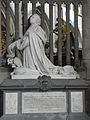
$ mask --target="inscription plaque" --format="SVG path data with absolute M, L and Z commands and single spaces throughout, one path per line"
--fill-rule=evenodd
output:
M 83 92 L 71 92 L 71 112 L 83 112 Z
M 17 114 L 18 112 L 18 93 L 5 93 L 5 114 Z
M 56 113 L 63 112 L 67 112 L 66 107 L 66 92 L 24 92 L 26 93 L 22 93 L 22 113 Z

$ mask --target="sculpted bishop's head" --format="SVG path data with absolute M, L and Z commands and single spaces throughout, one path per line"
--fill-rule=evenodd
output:
M 30 19 L 31 26 L 33 24 L 40 25 L 41 23 L 41 19 L 39 15 L 37 14 L 36 14 L 32 15 L 32 17 Z

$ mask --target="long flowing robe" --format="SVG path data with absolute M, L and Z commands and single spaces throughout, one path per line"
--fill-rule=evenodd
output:
M 12 48 L 16 47 L 18 50 L 22 50 L 23 52 L 23 67 L 26 68 L 30 68 L 28 69 L 33 70 L 37 71 L 36 70 L 41 74 L 53 74 L 57 75 L 58 74 L 62 76 L 73 75 L 75 74 L 77 77 L 76 73 L 77 75 L 76 70 L 75 72 L 72 66 L 68 66 L 62 67 L 53 65 L 50 60 L 49 60 L 45 54 L 44 47 L 44 45 L 47 39 L 46 35 L 43 29 L 38 25 L 31 25 L 27 31 L 26 32 L 22 39 L 18 40 L 15 42 L 11 44 L 11 48 Z
M 53 70 L 57 72 L 58 67 L 54 66 L 51 62 L 47 57 L 45 54 L 44 47 L 44 45 L 47 39 L 46 35 L 44 31 L 40 26 L 36 25 L 37 26 L 30 26 L 30 27 L 27 31 L 22 39 L 17 41 L 16 44 L 17 49 L 22 50 L 23 50 L 23 65 L 25 68 L 29 68 L 33 70 L 34 70 L 34 69 L 39 71 L 39 73 L 48 74 L 53 71 Z

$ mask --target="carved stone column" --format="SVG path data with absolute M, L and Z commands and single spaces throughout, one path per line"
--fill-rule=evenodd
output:
M 8 46 L 10 43 L 10 16 L 9 9 L 10 5 L 9 0 L 7 0 L 6 5 L 6 48 L 8 48 Z
M 58 4 L 58 65 L 62 65 L 62 26 L 61 13 L 61 6 L 62 5 Z
M 43 29 L 44 27 L 44 3 L 42 3 L 41 6 L 41 13 L 42 11 L 41 16 L 41 25 Z
M 79 53 L 78 52 L 79 48 L 78 35 L 78 4 L 77 2 L 74 6 L 74 27 L 75 25 L 74 29 L 75 41 L 75 65 L 77 66 L 79 63 Z
M 17 40 L 19 37 L 19 2 L 16 1 L 15 4 L 15 39 Z
M 26 32 L 27 28 L 27 2 L 23 2 L 23 34 Z
M 19 7 L 19 37 L 22 37 L 23 35 L 23 28 L 22 23 L 23 25 L 22 20 L 22 2 L 20 2 Z
M 34 1 L 32 1 L 32 14 L 35 14 L 36 12 L 36 2 Z
M 53 4 L 49 4 L 49 30 L 50 36 L 49 34 L 50 44 L 50 59 L 52 63 L 54 62 L 53 53 Z
M 70 15 L 69 11 L 70 5 L 68 3 L 66 6 L 66 63 L 69 64 L 70 64 L 71 60 L 70 62 L 70 27 L 69 23 L 70 19 Z

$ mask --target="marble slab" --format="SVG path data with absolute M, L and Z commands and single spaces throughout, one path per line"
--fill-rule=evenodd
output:
M 11 75 L 11 79 L 37 79 L 39 76 L 40 75 Z
M 40 75 L 11 75 L 11 79 L 37 79 L 39 76 Z M 66 77 L 59 75 L 50 75 L 51 77 L 51 79 L 76 79 L 76 76 L 70 76 Z
M 18 112 L 18 93 L 5 93 L 5 114 L 17 114 Z
M 71 112 L 75 112 L 75 113 L 79 112 L 83 112 L 83 92 L 71 92 Z
M 58 113 L 67 112 L 66 99 L 66 92 L 24 92 L 26 93 L 22 93 L 22 113 Z

